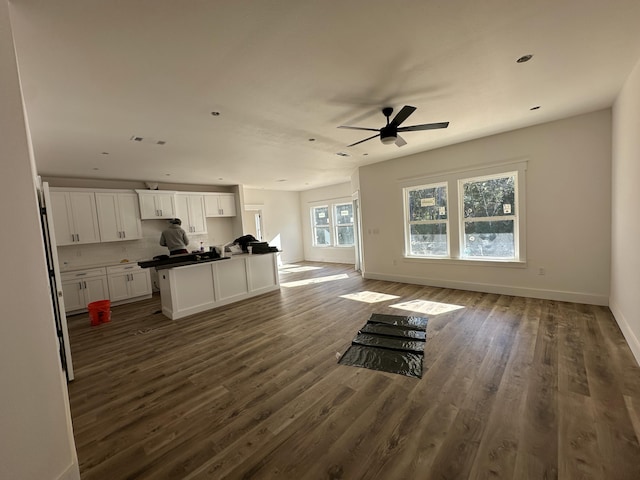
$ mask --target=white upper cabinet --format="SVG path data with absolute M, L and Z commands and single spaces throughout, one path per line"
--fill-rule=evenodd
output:
M 94 192 L 82 191 L 51 191 L 51 205 L 49 205 L 53 218 L 56 240 L 58 246 L 92 243 L 101 242 L 98 221 L 95 196 Z
M 194 234 L 206 234 L 207 230 L 203 195 L 199 194 L 190 194 L 177 193 L 175 198 L 176 202 L 176 217 L 182 219 L 182 227 L 187 233 Z
M 136 190 L 139 200 L 141 219 L 168 219 L 176 217 L 175 198 L 175 192 L 171 191 Z
M 236 216 L 235 194 L 231 193 L 208 193 L 204 195 L 205 209 L 205 213 L 206 217 L 231 217 Z
M 138 203 L 138 195 L 134 193 L 95 192 L 101 238 L 102 242 L 132 240 L 142 238 L 142 228 Z

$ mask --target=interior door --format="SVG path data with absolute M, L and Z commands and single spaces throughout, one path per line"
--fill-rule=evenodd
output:
M 51 201 L 48 182 L 44 182 L 41 189 L 39 189 L 39 199 L 41 210 L 41 222 L 49 275 L 49 280 L 53 310 L 56 326 L 56 330 L 59 342 L 59 349 L 62 367 L 65 370 L 68 381 L 72 381 L 74 378 L 70 344 L 65 311 L 64 298 L 61 281 L 54 226 L 53 223 L 53 216 L 50 211 Z

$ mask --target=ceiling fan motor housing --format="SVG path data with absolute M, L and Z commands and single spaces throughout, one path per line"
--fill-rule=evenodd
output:
M 391 144 L 396 142 L 397 138 L 397 128 L 393 125 L 389 125 L 384 127 L 380 131 L 380 139 L 383 144 Z

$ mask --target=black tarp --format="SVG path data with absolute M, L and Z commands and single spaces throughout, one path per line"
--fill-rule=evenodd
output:
M 382 314 L 372 314 L 369 320 L 358 332 L 353 340 L 351 345 L 338 361 L 339 364 L 366 368 L 418 378 L 422 378 L 422 368 L 426 338 L 427 317 L 401 316 Z

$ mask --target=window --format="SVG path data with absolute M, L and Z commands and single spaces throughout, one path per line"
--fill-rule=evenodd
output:
M 526 160 L 496 165 L 470 171 L 457 171 L 420 179 L 419 183 L 413 179 L 407 179 L 403 189 L 404 211 L 405 257 L 414 258 L 427 258 L 471 261 L 524 262 L 526 257 L 525 238 L 525 186 Z
M 407 237 L 407 252 L 411 255 L 441 257 L 449 255 L 448 227 L 447 198 L 447 184 L 433 184 L 406 189 L 409 231 Z
M 462 234 L 461 256 L 469 258 L 518 259 L 518 245 L 517 241 L 518 231 L 516 196 L 517 180 L 517 171 L 502 175 L 471 178 L 459 180 L 460 205 L 462 206 Z
M 338 204 L 334 205 L 335 225 L 335 230 L 336 246 L 354 246 L 354 240 L 353 209 L 353 203 L 346 203 L 344 204 Z
M 312 207 L 311 212 L 313 227 L 314 246 L 331 246 L 331 229 L 329 211 L 329 206 L 320 206 L 318 207 Z
M 342 247 L 353 247 L 355 235 L 354 229 L 353 202 L 345 202 L 311 207 L 310 211 L 313 234 L 313 245 L 319 247 L 331 246 Z

